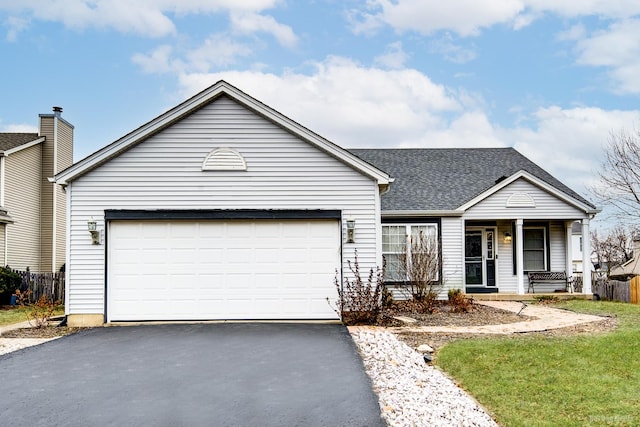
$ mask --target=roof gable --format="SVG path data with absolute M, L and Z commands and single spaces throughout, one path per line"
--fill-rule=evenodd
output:
M 513 148 L 459 148 L 445 149 L 354 149 L 350 151 L 390 174 L 395 180 L 389 191 L 382 196 L 382 210 L 403 212 L 462 211 L 474 200 L 479 201 L 521 176 L 516 174 L 524 172 L 529 179 L 572 202 L 592 210 L 597 209 L 593 205 Z
M 5 152 L 9 151 L 14 150 L 23 145 L 39 140 L 40 136 L 36 133 L 0 133 L 0 151 Z
M 76 179 L 152 136 L 222 96 L 228 96 L 233 100 L 330 155 L 375 180 L 382 186 L 388 185 L 392 180 L 386 173 L 297 123 L 226 82 L 221 80 L 208 88 L 107 146 L 83 159 L 56 175 L 55 180 L 58 184 L 64 185 Z

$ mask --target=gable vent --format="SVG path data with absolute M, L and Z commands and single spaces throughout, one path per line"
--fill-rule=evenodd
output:
M 514 193 L 507 199 L 506 207 L 517 208 L 525 208 L 536 207 L 534 199 L 527 193 Z
M 210 152 L 205 159 L 202 165 L 202 171 L 209 171 L 213 170 L 220 171 L 225 170 L 232 171 L 247 170 L 247 164 L 241 154 L 234 150 L 229 148 L 217 148 Z

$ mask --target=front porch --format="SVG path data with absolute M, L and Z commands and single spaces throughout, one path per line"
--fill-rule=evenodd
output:
M 579 295 L 591 296 L 591 278 L 589 273 L 576 287 L 574 267 L 577 254 L 583 266 L 590 266 L 589 227 L 589 219 L 584 218 L 575 220 L 514 218 L 507 220 L 484 221 L 480 220 L 464 220 L 464 289 L 467 294 L 477 299 L 508 300 L 534 299 L 546 295 L 558 297 L 565 295 L 572 297 Z M 580 245 L 574 247 L 575 240 L 573 235 L 574 225 L 576 221 L 580 227 Z

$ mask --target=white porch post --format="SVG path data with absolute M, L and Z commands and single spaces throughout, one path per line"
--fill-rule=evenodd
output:
M 568 277 L 572 276 L 573 272 L 573 250 L 572 246 L 573 242 L 572 231 L 572 227 L 573 221 L 565 221 L 566 233 L 566 261 L 565 266 L 566 276 Z
M 523 220 L 523 218 L 516 219 L 516 264 L 517 284 L 518 294 L 522 295 L 525 294 L 524 281 L 523 258 Z
M 582 233 L 583 251 L 582 255 L 583 273 L 583 294 L 592 294 L 592 284 L 591 265 L 592 267 L 591 258 L 590 233 L 589 227 L 590 221 L 589 219 L 582 219 Z

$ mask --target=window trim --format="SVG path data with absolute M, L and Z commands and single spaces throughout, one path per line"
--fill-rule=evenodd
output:
M 435 229 L 436 242 L 438 246 L 438 257 L 442 260 L 442 242 L 440 233 L 441 229 L 439 221 L 426 221 L 422 222 L 410 221 L 402 221 L 404 222 L 397 221 L 389 222 L 385 222 L 381 224 L 381 240 L 382 238 L 384 227 L 405 227 L 405 237 L 411 236 L 412 227 L 431 227 Z M 409 282 L 407 278 L 401 281 L 395 280 L 387 280 L 385 276 L 384 281 L 385 284 L 406 284 Z M 387 253 L 396 255 L 396 253 L 389 252 L 385 252 L 383 248 L 384 244 L 381 241 L 381 251 L 383 259 Z M 441 260 L 437 279 L 440 281 L 442 277 L 442 261 Z M 404 243 L 408 252 L 410 249 L 410 240 L 406 239 Z M 386 277 L 386 270 L 385 275 Z
M 543 235 L 545 240 L 544 257 L 544 270 L 527 270 L 524 264 L 524 240 L 523 243 L 523 273 L 527 273 L 529 271 L 550 271 L 550 254 L 551 250 L 550 245 L 550 224 L 547 222 L 534 222 L 523 224 L 523 240 L 524 238 L 524 229 L 543 229 Z M 512 243 L 513 263 L 513 274 L 517 275 L 517 233 L 515 221 L 512 224 L 512 233 L 513 239 Z

